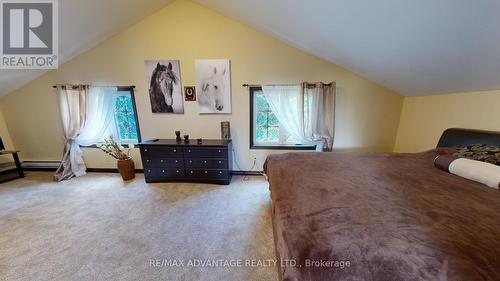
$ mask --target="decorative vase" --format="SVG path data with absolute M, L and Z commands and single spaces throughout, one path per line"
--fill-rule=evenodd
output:
M 134 162 L 132 158 L 128 158 L 130 159 L 122 160 L 117 160 L 117 167 L 123 180 L 127 181 L 132 179 L 135 178 L 135 166 Z

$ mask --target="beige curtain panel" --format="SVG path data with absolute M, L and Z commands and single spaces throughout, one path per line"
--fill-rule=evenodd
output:
M 56 89 L 57 93 L 64 135 L 66 141 L 63 152 L 63 157 L 60 165 L 54 175 L 54 180 L 57 181 L 67 180 L 75 176 L 79 176 L 84 175 L 86 169 L 82 152 L 76 140 L 85 124 L 86 118 L 86 101 L 89 90 L 89 85 L 70 86 L 58 85 Z
M 319 82 L 317 83 L 309 83 L 305 82 L 301 84 L 301 95 L 307 106 L 304 106 L 304 115 L 303 119 L 304 133 L 304 138 L 315 141 L 319 141 L 318 145 L 322 145 L 322 151 L 331 151 L 333 147 L 335 128 L 335 106 L 336 86 L 335 81 L 327 84 Z

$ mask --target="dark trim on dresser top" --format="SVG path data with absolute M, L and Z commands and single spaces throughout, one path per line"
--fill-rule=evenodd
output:
M 196 139 L 192 139 L 187 143 L 185 143 L 183 139 L 181 142 L 178 142 L 174 139 L 153 139 L 155 140 L 150 140 L 144 141 L 139 144 L 139 146 L 160 145 L 171 145 L 176 146 L 187 147 L 194 146 L 194 147 L 198 146 L 202 147 L 207 146 L 226 146 L 231 143 L 231 140 L 208 139 L 203 139 L 201 144 L 198 144 Z

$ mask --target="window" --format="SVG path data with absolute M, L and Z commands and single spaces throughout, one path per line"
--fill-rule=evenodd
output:
M 78 137 L 77 141 L 80 146 L 92 147 L 103 141 L 103 139 L 111 136 L 118 142 L 124 144 L 134 144 L 141 141 L 139 126 L 134 96 L 133 87 L 106 87 L 92 86 L 90 88 L 87 100 L 87 116 L 85 124 Z
M 257 149 L 298 149 L 311 150 L 315 149 L 315 145 L 304 145 L 299 143 L 281 126 L 279 121 L 275 114 L 272 111 L 263 93 L 261 87 L 250 87 L 250 148 Z
M 140 137 L 137 116 L 136 111 L 135 100 L 132 88 L 119 88 L 115 96 L 114 94 L 113 100 L 114 122 L 117 136 L 121 144 L 122 143 L 137 143 L 140 141 Z

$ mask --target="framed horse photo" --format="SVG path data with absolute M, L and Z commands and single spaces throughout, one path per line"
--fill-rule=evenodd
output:
M 197 98 L 199 107 L 199 114 L 231 114 L 231 88 L 230 65 L 230 60 L 226 59 L 222 59 L 218 60 L 196 60 L 195 62 Z
M 146 60 L 145 65 L 147 76 L 152 113 L 161 113 L 184 114 L 184 109 L 181 80 L 179 60 Z

